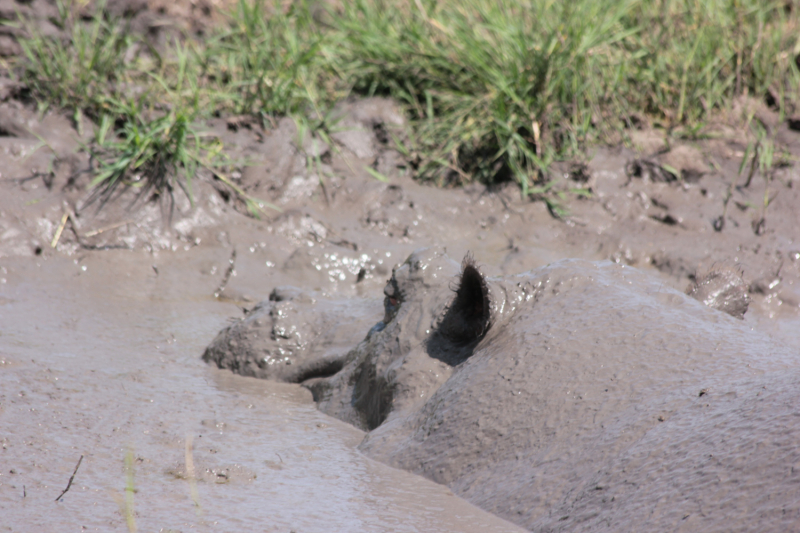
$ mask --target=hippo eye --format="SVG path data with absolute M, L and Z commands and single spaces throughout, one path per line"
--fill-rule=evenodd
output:
M 400 306 L 402 299 L 401 295 L 394 278 L 393 278 L 388 281 L 384 290 L 385 300 L 384 298 L 385 315 L 383 321 L 384 324 L 388 324 L 395 316 Z

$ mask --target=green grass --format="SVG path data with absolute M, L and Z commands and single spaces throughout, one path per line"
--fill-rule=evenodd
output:
M 149 121 L 142 120 L 139 113 L 130 113 L 121 127 L 111 139 L 108 135 L 111 121 L 108 115 L 104 115 L 96 132 L 95 141 L 90 149 L 98 164 L 97 173 L 91 183 L 95 194 L 90 200 L 97 198 L 104 203 L 113 197 L 120 185 L 130 185 L 141 189 L 139 197 L 146 198 L 151 194 L 171 194 L 176 183 L 191 198 L 191 180 L 197 168 L 197 154 L 200 150 L 200 137 L 191 124 L 191 117 L 181 112 L 172 112 Z M 183 180 L 172 179 L 182 174 Z
M 406 108 L 410 129 L 399 149 L 414 161 L 415 177 L 444 186 L 515 179 L 523 195 L 557 206 L 564 193 L 550 179 L 548 168 L 553 160 L 575 156 L 594 142 L 616 142 L 638 116 L 679 136 L 692 136 L 741 95 L 771 99 L 783 115 L 798 103 L 800 38 L 798 8 L 785 2 L 748 0 L 593 0 L 500 2 L 488 0 L 399 1 L 357 0 L 320 16 L 301 2 L 274 6 L 241 1 L 229 15 L 227 24 L 205 39 L 174 44 L 160 52 L 150 49 L 121 22 L 106 20 L 100 13 L 88 22 L 76 21 L 64 7 L 61 23 L 71 39 L 65 44 L 35 33 L 23 43 L 26 59 L 19 66 L 24 81 L 43 104 L 83 113 L 114 139 L 96 143 L 104 162 L 93 184 L 105 192 L 138 176 L 159 192 L 178 181 L 188 188 L 198 161 L 211 161 L 194 123 L 215 114 L 251 114 L 268 123 L 281 116 L 293 116 L 325 135 L 330 108 L 338 101 L 352 95 L 385 95 L 396 99 Z
M 602 98 L 602 91 L 613 68 L 613 46 L 633 32 L 619 22 L 629 8 L 623 2 L 610 11 L 587 1 L 581 13 L 574 13 L 565 3 L 520 5 L 504 5 L 488 1 L 468 0 L 462 3 L 431 3 L 426 10 L 412 5 L 407 13 L 389 8 L 379 2 L 357 2 L 343 16 L 342 26 L 347 36 L 349 69 L 357 91 L 371 93 L 387 93 L 407 103 L 413 118 L 415 148 L 423 157 L 419 176 L 436 180 L 438 184 L 476 179 L 489 182 L 513 176 L 520 184 L 525 195 L 556 154 L 577 146 L 590 130 L 590 106 Z M 601 54 L 597 61 L 589 62 L 589 52 Z
M 595 1 L 501 3 L 483 0 L 409 3 L 404 8 L 375 0 L 352 2 L 337 21 L 349 80 L 358 92 L 389 94 L 406 103 L 413 117 L 416 149 L 424 156 L 419 175 L 439 182 L 479 180 L 489 182 L 513 175 L 525 192 L 542 181 L 549 162 L 623 127 L 633 113 L 648 116 L 670 129 L 696 126 L 730 103 L 731 99 L 746 92 L 762 98 L 770 88 L 779 93 L 781 110 L 797 98 L 797 13 L 786 13 L 783 3 L 747 1 Z
M 38 29 L 22 21 L 23 25 L 31 37 L 20 41 L 26 60 L 20 66 L 22 79 L 38 99 L 41 108 L 52 106 L 71 110 L 77 114 L 86 112 L 93 117 L 99 117 L 102 111 L 114 105 L 132 82 L 137 73 L 131 61 L 126 61 L 126 55 L 138 40 L 128 32 L 121 21 L 106 21 L 99 9 L 89 22 L 84 22 L 67 6 L 59 4 L 60 17 L 53 22 L 69 36 L 69 41 L 63 42 L 59 39 L 45 37 L 39 33 Z
M 223 28 L 204 44 L 198 55 L 200 77 L 206 81 L 205 92 L 213 109 L 239 114 L 264 114 L 271 117 L 305 112 L 320 105 L 326 106 L 331 103 L 324 89 L 325 77 L 324 59 L 320 54 L 320 47 L 323 37 L 316 29 L 310 14 L 301 3 L 292 4 L 286 13 L 267 10 L 262 2 L 250 3 L 241 0 L 229 16 L 229 27 Z

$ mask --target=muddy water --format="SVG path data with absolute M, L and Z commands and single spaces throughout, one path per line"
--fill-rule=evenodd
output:
M 367 459 L 355 449 L 364 433 L 317 411 L 308 392 L 300 387 L 235 376 L 204 364 L 198 356 L 218 330 L 241 311 L 234 305 L 212 299 L 213 286 L 202 265 L 219 260 L 220 249 L 199 249 L 160 256 L 126 252 L 4 261 L 0 286 L 0 507 L 3 531 L 129 531 L 135 526 L 140 531 L 520 531 L 516 527 L 470 505 L 440 485 Z M 53 500 L 64 490 L 80 457 L 84 456 L 70 488 L 59 503 Z

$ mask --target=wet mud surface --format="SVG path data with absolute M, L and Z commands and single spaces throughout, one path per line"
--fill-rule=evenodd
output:
M 132 493 L 132 513 L 139 531 L 469 531 L 519 531 L 515 527 L 465 502 L 445 487 L 368 459 L 356 449 L 364 433 L 317 410 L 308 391 L 297 386 L 241 377 L 206 366 L 198 357 L 215 332 L 240 312 L 233 304 L 217 302 L 212 296 L 213 280 L 202 272 L 204 263 L 218 260 L 213 250 L 195 251 L 150 259 L 128 252 L 110 251 L 77 259 L 61 257 L 5 261 L 0 300 L 2 324 L 0 367 L 0 455 L 0 505 L 4 531 L 128 531 L 125 499 Z M 57 503 L 80 457 L 84 457 L 69 489 Z M 124 458 L 133 457 L 130 486 Z
M 589 198 L 567 197 L 568 216 L 556 220 L 542 202 L 522 201 L 514 184 L 438 190 L 411 180 L 412 166 L 388 142 L 387 130 L 401 135 L 405 119 L 396 107 L 380 98 L 342 103 L 332 146 L 299 133 L 289 118 L 263 126 L 226 116 L 204 126 L 224 141 L 232 159 L 251 162 L 230 175 L 249 194 L 280 207 L 254 220 L 227 187 L 203 172 L 194 182 L 194 204 L 177 190 L 171 207 L 125 194 L 101 210 L 86 204 L 90 162 L 80 145 L 92 131 L 57 113 L 38 114 L 6 77 L 0 87 L 0 510 L 6 531 L 126 530 L 126 498 L 133 493 L 133 515 L 140 530 L 393 531 L 519 531 L 517 524 L 535 531 L 738 530 L 786 531 L 797 528 L 797 391 L 800 342 L 800 172 L 791 163 L 748 181 L 738 171 L 749 139 L 736 122 L 752 112 L 787 152 L 800 157 L 800 137 L 763 103 L 742 100 L 703 140 L 674 142 L 652 129 L 630 130 L 625 146 L 591 148 L 583 161 L 559 163 L 551 169 L 560 189 L 586 187 Z M 528 285 L 532 296 L 512 312 L 471 306 L 434 336 L 459 288 L 460 260 L 470 251 L 496 305 L 517 293 L 509 279 Z M 405 293 L 393 272 L 412 253 L 425 247 L 440 251 L 441 269 L 436 278 L 408 276 Z M 138 14 L 141 24 L 170 29 L 151 15 L 183 17 L 181 2 Z M 735 316 L 745 295 L 750 305 L 742 320 L 700 304 L 729 301 Z M 49 3 L 37 0 L 19 8 L 46 16 Z M 56 504 L 81 455 L 83 460 L 64 499 Z M 0 34 L 0 44 L 13 55 L 14 35 Z M 208 22 L 201 13 L 188 18 L 199 28 Z M 480 282 L 465 284 L 464 295 L 481 290 Z M 376 181 L 367 168 L 389 177 L 389 184 Z

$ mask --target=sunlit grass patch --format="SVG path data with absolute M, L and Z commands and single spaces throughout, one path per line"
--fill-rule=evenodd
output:
M 338 33 L 334 39 L 347 78 L 358 93 L 391 95 L 408 105 L 414 126 L 413 148 L 420 156 L 419 177 L 439 183 L 515 179 L 526 194 L 545 180 L 548 163 L 629 126 L 631 115 L 647 116 L 667 129 L 693 127 L 729 104 L 733 97 L 746 93 L 763 96 L 772 91 L 780 108 L 797 99 L 798 14 L 779 2 L 662 0 L 656 1 L 493 2 L 488 0 L 383 2 L 379 0 L 361 0 L 348 4 L 335 20 Z
M 593 108 L 603 103 L 605 87 L 613 83 L 613 69 L 624 58 L 614 46 L 634 31 L 620 23 L 630 4 L 622 1 L 610 6 L 592 2 L 507 4 L 478 0 L 417 4 L 394 10 L 387 4 L 362 0 L 345 9 L 339 26 L 346 32 L 351 74 L 356 89 L 370 93 L 387 92 L 409 105 L 414 119 L 414 148 L 421 154 L 420 175 L 438 182 L 480 180 L 486 182 L 515 178 L 525 192 L 544 177 L 540 174 L 556 153 L 575 146 L 591 132 Z
M 637 25 L 642 29 L 628 40 L 625 47 L 638 52 L 637 60 L 626 71 L 628 88 L 625 93 L 629 107 L 664 118 L 669 126 L 691 125 L 708 118 L 709 113 L 729 105 L 733 97 L 744 94 L 775 100 L 771 103 L 782 111 L 798 99 L 798 54 L 800 50 L 798 9 L 783 2 L 748 0 L 733 0 L 675 1 L 662 0 L 654 3 L 637 3 L 628 16 L 631 25 Z
M 89 21 L 82 20 L 75 5 L 59 3 L 59 19 L 52 21 L 67 34 L 64 40 L 44 35 L 35 27 L 25 21 L 21 24 L 28 32 L 29 38 L 20 40 L 26 61 L 21 64 L 21 77 L 41 106 L 51 106 L 68 109 L 76 113 L 86 113 L 96 117 L 124 93 L 129 91 L 134 78 L 140 73 L 133 67 L 135 46 L 139 39 L 128 31 L 123 21 L 105 19 L 101 9 L 97 10 Z
M 228 27 L 219 29 L 198 51 L 198 73 L 204 81 L 204 89 L 214 109 L 239 114 L 264 114 L 270 116 L 283 116 L 295 113 L 309 113 L 315 106 L 331 104 L 332 94 L 325 86 L 331 64 L 320 54 L 320 45 L 324 37 L 302 2 L 291 4 L 284 13 L 278 5 L 269 10 L 263 3 L 240 0 L 235 10 L 228 14 Z
M 484 0 L 357 0 L 327 11 L 302 2 L 280 3 L 240 0 L 222 26 L 200 41 L 187 37 L 157 51 L 126 30 L 124 21 L 108 20 L 100 9 L 86 22 L 62 5 L 60 23 L 65 30 L 64 39 L 42 36 L 29 27 L 30 38 L 22 42 L 26 60 L 18 65 L 22 78 L 40 104 L 69 109 L 92 118 L 102 131 L 104 120 L 116 124 L 96 146 L 101 163 L 94 183 L 101 197 L 137 175 L 153 190 L 165 191 L 179 182 L 189 191 L 197 162 L 207 148 L 193 125 L 213 115 L 255 115 L 266 125 L 291 115 L 323 136 L 330 128 L 330 110 L 337 102 L 353 95 L 388 95 L 405 105 L 410 128 L 397 147 L 410 161 L 415 177 L 442 186 L 515 180 L 526 197 L 547 201 L 555 213 L 565 189 L 554 186 L 549 169 L 553 161 L 577 155 L 594 142 L 620 143 L 625 130 L 645 121 L 676 135 L 690 135 L 743 94 L 765 100 L 783 114 L 794 112 L 800 88 L 800 21 L 797 7 L 786 2 L 747 0 L 628 0 L 553 2 L 544 0 L 507 2 Z

